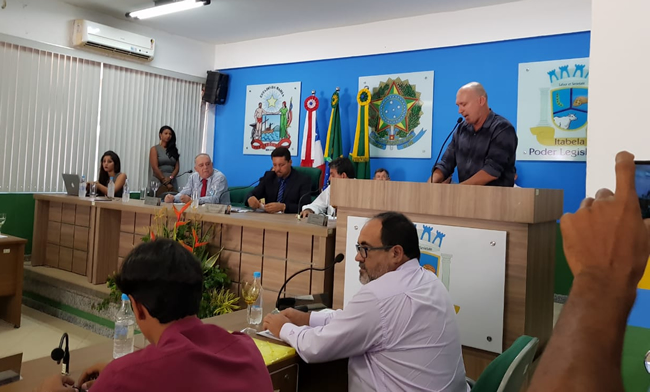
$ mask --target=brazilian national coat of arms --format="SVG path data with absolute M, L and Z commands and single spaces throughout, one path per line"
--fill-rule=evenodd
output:
M 399 77 L 394 80 L 390 78 L 373 89 L 371 99 L 369 115 L 369 126 L 372 130 L 369 136 L 369 140 L 372 145 L 383 150 L 396 148 L 402 150 L 414 144 L 427 132 L 423 129 L 417 131 L 420 124 L 420 119 L 423 114 L 420 93 L 416 89 L 415 85 L 410 84 L 408 80 L 402 81 Z

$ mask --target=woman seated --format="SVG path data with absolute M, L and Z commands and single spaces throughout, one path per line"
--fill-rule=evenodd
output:
M 166 125 L 160 128 L 159 134 L 160 143 L 151 147 L 149 160 L 151 169 L 150 171 L 151 179 L 157 179 L 161 185 L 158 190 L 156 197 L 166 192 L 178 192 L 177 180 L 176 177 L 179 171 L 179 153 L 176 144 L 176 136 L 174 130 L 170 127 Z
M 127 175 L 120 172 L 121 168 L 120 158 L 114 151 L 106 151 L 101 158 L 99 172 L 99 180 L 95 182 L 98 195 L 104 196 L 108 194 L 108 184 L 112 176 L 115 186 L 114 197 L 118 198 L 122 196 L 124 185 L 127 179 Z

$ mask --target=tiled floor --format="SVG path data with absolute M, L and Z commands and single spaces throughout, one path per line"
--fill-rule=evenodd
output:
M 23 306 L 22 311 L 21 327 L 17 329 L 7 323 L 0 321 L 0 358 L 17 353 L 23 352 L 23 362 L 38 358 L 50 356 L 52 349 L 58 347 L 62 333 L 67 332 L 70 338 L 70 349 L 76 349 L 110 341 L 106 338 L 60 319 L 48 315 L 27 307 Z

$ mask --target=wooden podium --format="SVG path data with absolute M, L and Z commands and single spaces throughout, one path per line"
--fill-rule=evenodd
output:
M 370 217 L 383 211 L 400 211 L 414 221 L 451 226 L 503 231 L 507 232 L 505 294 L 503 333 L 504 351 L 519 337 L 525 334 L 539 338 L 542 350 L 550 336 L 553 326 L 553 307 L 556 221 L 563 213 L 563 190 L 471 186 L 363 180 L 332 179 L 331 202 L 337 209 L 336 251 L 346 250 L 347 222 L 349 216 Z M 475 380 L 498 354 L 463 346 L 463 354 L 467 375 Z M 355 260 L 345 260 L 335 270 L 333 307 L 342 308 L 345 277 L 345 263 Z

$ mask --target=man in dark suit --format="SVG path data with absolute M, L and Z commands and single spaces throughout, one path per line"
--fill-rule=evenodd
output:
M 254 209 L 262 208 L 268 213 L 286 212 L 287 213 L 298 213 L 304 205 L 311 201 L 309 197 L 305 197 L 310 193 L 311 182 L 309 177 L 291 169 L 292 162 L 290 153 L 288 149 L 284 147 L 278 147 L 271 154 L 273 165 L 272 170 L 266 172 L 259 182 L 259 183 L 247 197 L 246 205 Z M 261 203 L 259 199 L 265 199 L 265 203 Z

